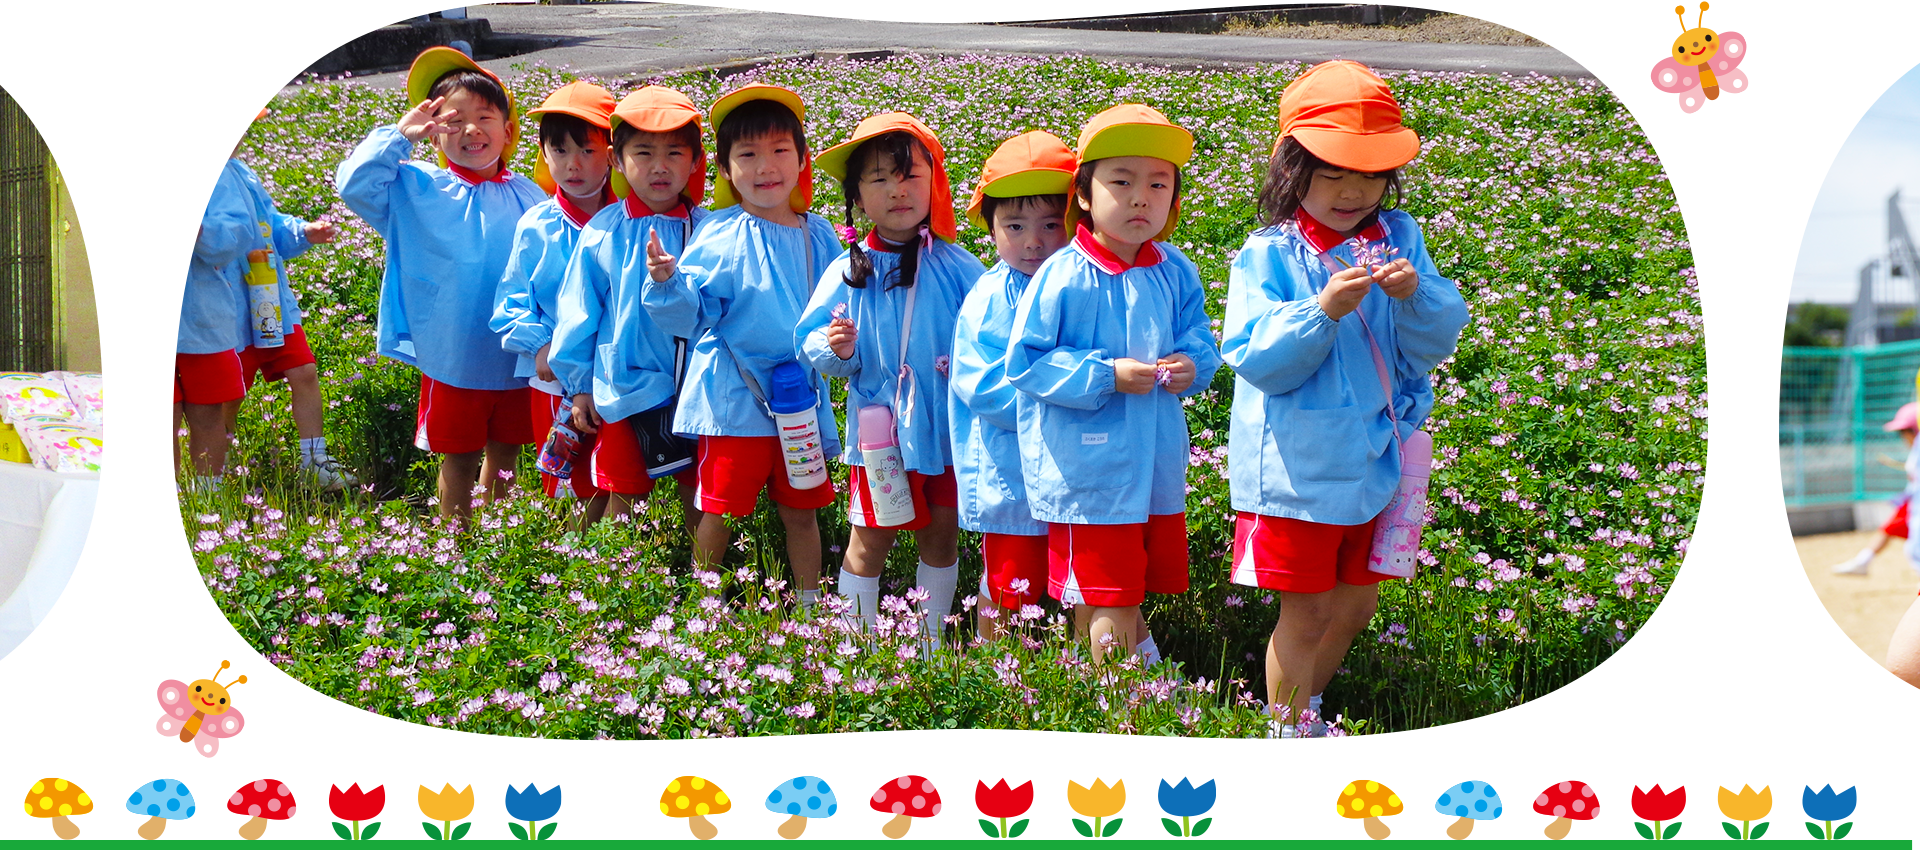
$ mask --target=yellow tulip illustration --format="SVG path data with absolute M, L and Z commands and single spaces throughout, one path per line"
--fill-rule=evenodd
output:
M 1124 779 L 1109 786 L 1102 780 L 1096 779 L 1091 787 L 1084 787 L 1070 780 L 1067 792 L 1070 806 L 1075 812 L 1094 820 L 1091 825 L 1076 818 L 1074 822 L 1076 830 L 1084 837 L 1112 837 L 1119 829 L 1124 819 L 1116 818 L 1102 826 L 1102 819 L 1118 814 L 1125 805 Z
M 1770 785 L 1757 792 L 1748 785 L 1744 785 L 1737 795 L 1725 787 L 1719 787 L 1718 804 L 1723 814 L 1732 820 L 1741 821 L 1741 826 L 1736 830 L 1732 823 L 1723 822 L 1723 827 L 1730 837 L 1740 840 L 1758 840 L 1765 832 L 1768 826 L 1766 821 L 1751 827 L 1752 822 L 1765 818 L 1771 812 L 1772 798 Z
M 463 837 L 471 827 L 471 823 L 460 823 L 456 828 L 453 822 L 462 821 L 471 815 L 475 802 L 474 793 L 471 785 L 456 793 L 450 784 L 445 784 L 440 792 L 432 792 L 424 785 L 419 787 L 418 796 L 419 807 L 424 815 L 434 821 L 440 821 L 441 825 L 437 827 L 431 822 L 423 822 L 423 827 L 427 834 L 435 840 L 457 840 Z

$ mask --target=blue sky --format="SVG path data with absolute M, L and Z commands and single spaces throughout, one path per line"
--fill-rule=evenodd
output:
M 1920 239 L 1920 0 L 1781 0 L 1780 5 L 1780 82 L 1753 80 L 1753 96 L 1768 96 L 1765 86 L 1778 83 L 1780 103 L 1780 299 L 1786 303 L 1811 300 L 1850 304 L 1859 288 L 1860 264 L 1885 253 L 1887 195 L 1901 187 L 1901 211 L 1907 215 L 1907 230 Z M 1767 49 L 1764 33 L 1744 33 L 1756 52 Z M 1706 24 L 1713 28 L 1713 10 L 1708 10 Z M 1895 20 L 1906 26 L 1895 32 Z

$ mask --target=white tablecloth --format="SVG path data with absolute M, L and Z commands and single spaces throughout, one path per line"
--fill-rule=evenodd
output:
M 104 532 L 104 493 L 99 474 L 61 474 L 0 460 L 0 754 L 43 774 L 79 777 L 106 775 L 102 648 L 102 536 Z

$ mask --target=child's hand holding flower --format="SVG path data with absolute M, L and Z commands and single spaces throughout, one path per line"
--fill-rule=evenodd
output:
M 325 221 L 314 221 L 306 223 L 304 230 L 305 238 L 310 245 L 317 245 L 330 243 L 336 236 L 336 227 L 333 223 Z
M 1191 387 L 1196 377 L 1196 366 L 1187 355 L 1176 353 L 1170 356 L 1162 358 L 1156 363 L 1156 382 L 1169 392 L 1178 395 Z
M 1358 267 L 1348 267 L 1332 274 L 1327 285 L 1323 288 L 1318 298 L 1319 304 L 1328 317 L 1337 321 L 1358 308 L 1361 301 L 1372 289 L 1376 279 L 1365 269 Z
M 1141 395 L 1148 393 L 1155 387 L 1158 379 L 1158 366 L 1129 358 L 1116 358 L 1113 362 L 1115 377 L 1115 389 L 1123 393 Z
M 1405 299 L 1413 295 L 1419 284 L 1419 275 L 1407 259 L 1397 259 L 1374 270 L 1372 280 L 1379 283 L 1386 294 L 1397 299 Z
M 832 317 L 826 330 L 826 339 L 829 347 L 840 360 L 848 360 L 854 355 L 857 331 L 852 320 L 847 317 L 848 305 L 843 302 L 831 309 Z

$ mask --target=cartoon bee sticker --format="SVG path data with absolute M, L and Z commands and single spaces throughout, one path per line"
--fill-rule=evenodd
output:
M 212 678 L 197 680 L 190 684 L 170 679 L 159 684 L 156 697 L 166 713 L 155 723 L 158 734 L 178 737 L 179 741 L 192 743 L 196 751 L 207 758 L 217 754 L 220 739 L 237 735 L 244 726 L 244 719 L 239 711 L 232 706 L 229 687 L 247 682 L 247 677 L 243 675 L 223 686 Z M 230 662 L 223 660 L 216 674 L 229 668 Z
M 1684 32 L 1673 42 L 1672 52 L 1653 67 L 1651 74 L 1654 85 L 1661 90 L 1678 95 L 1680 108 L 1687 113 L 1695 112 L 1708 100 L 1715 100 L 1723 90 L 1731 94 L 1744 93 L 1749 80 L 1737 67 L 1744 58 L 1747 48 L 1745 38 L 1736 32 L 1718 33 L 1702 25 L 1709 4 L 1704 0 L 1699 4 L 1700 14 L 1695 28 L 1687 29 L 1684 23 L 1684 6 L 1674 7 Z

